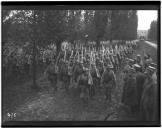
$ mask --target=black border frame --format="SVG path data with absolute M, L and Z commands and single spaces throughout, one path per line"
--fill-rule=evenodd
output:
M 160 78 L 161 74 L 160 73 L 161 67 L 160 55 L 161 49 L 160 45 L 161 41 L 160 37 L 161 35 L 160 27 L 161 29 L 161 19 L 160 15 L 161 9 L 160 10 L 161 5 L 161 1 L 54 1 L 43 1 L 39 2 L 33 1 L 23 1 L 21 2 L 17 1 L 9 2 L 5 2 L 1 2 L 2 9 L 9 9 L 22 10 L 31 9 L 35 10 L 48 9 L 57 9 L 61 10 L 68 9 L 76 9 L 74 10 L 81 9 L 98 9 L 98 10 L 102 9 L 121 10 L 125 10 L 129 9 L 134 10 L 158 10 L 158 21 L 159 19 L 158 26 L 158 43 L 157 53 L 158 61 L 158 70 L 159 96 L 159 120 L 150 122 L 150 121 L 145 122 L 141 121 L 9 121 L 2 123 L 2 127 L 20 127 L 27 126 L 25 127 L 41 126 L 39 127 L 47 126 L 51 127 L 52 126 L 69 126 L 73 127 L 80 126 L 78 127 L 85 126 L 95 126 L 93 127 L 100 126 L 102 127 L 109 126 L 152 126 L 150 127 L 157 126 L 161 126 L 161 98 L 161 89 Z M 3 110 L 3 106 L 2 105 L 1 111 Z M 2 58 L 1 60 L 1 65 L 2 63 Z M 2 89 L 2 94 L 3 92 L 3 87 Z M 1 49 L 2 51 L 2 46 Z

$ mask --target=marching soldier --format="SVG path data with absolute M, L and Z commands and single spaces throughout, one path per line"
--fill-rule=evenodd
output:
M 47 68 L 45 72 L 45 73 L 47 76 L 47 77 L 51 84 L 54 88 L 55 91 L 57 91 L 57 74 L 58 70 L 53 61 Z
M 109 100 L 111 103 L 112 90 L 115 89 L 116 85 L 116 78 L 115 74 L 112 69 L 114 68 L 111 66 L 105 66 L 104 69 L 104 71 L 101 78 L 101 86 L 104 86 L 105 90 L 106 101 L 107 100 Z

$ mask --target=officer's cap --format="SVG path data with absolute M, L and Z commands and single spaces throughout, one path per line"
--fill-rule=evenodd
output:
M 135 64 L 132 66 L 136 69 L 142 68 L 141 67 L 141 66 L 137 64 Z
M 153 72 L 157 69 L 151 66 L 149 66 L 147 67 L 145 72 L 153 73 Z
M 155 71 L 157 69 L 154 67 L 150 66 L 148 67 L 151 71 Z
M 157 67 L 157 64 L 153 63 L 152 63 L 149 65 L 155 68 Z

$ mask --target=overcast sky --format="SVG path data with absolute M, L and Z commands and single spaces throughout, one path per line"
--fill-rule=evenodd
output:
M 138 30 L 148 30 L 150 27 L 150 25 L 153 20 L 157 20 L 157 16 L 158 14 L 156 10 L 140 10 L 137 12 L 138 16 Z

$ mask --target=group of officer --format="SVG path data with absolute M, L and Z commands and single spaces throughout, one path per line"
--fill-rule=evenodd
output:
M 146 56 L 145 54 L 143 61 L 141 55 L 137 55 L 135 59 L 127 59 L 126 61 L 127 63 L 124 69 L 124 83 L 122 99 L 122 103 L 129 106 L 133 114 L 138 113 L 139 113 L 140 119 L 145 120 L 153 120 L 157 119 L 157 105 L 158 107 L 157 100 L 158 100 L 157 95 L 158 91 L 157 90 L 157 66 L 154 62 L 153 64 L 152 58 L 148 55 Z

